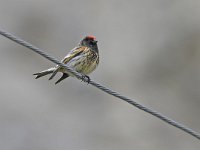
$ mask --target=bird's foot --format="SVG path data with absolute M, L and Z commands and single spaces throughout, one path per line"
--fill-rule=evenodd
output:
M 88 83 L 89 85 L 90 81 L 90 77 L 86 75 L 82 75 L 81 80 Z

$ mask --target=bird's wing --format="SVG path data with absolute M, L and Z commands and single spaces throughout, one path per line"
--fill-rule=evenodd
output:
M 67 64 L 70 60 L 84 52 L 86 49 L 86 52 L 88 48 L 83 46 L 79 46 L 81 47 L 76 47 L 70 51 L 67 55 L 68 56 L 66 56 L 62 59 L 62 63 Z M 58 65 L 57 65 L 55 70 L 53 72 L 49 79 L 50 80 L 58 73 L 56 72 L 60 72 L 59 71 L 62 67 Z M 65 75 L 64 77 L 66 78 Z M 57 81 L 56 83 L 58 83 Z M 60 80 L 59 81 L 60 83 Z
M 68 55 L 65 57 L 64 58 L 62 61 L 65 65 L 66 64 L 73 58 L 79 55 L 84 52 L 84 51 L 88 49 L 88 48 L 84 46 L 79 46 L 81 47 L 77 47 L 70 51 Z

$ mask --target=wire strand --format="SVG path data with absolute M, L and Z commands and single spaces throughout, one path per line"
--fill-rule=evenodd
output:
M 90 79 L 89 84 L 90 84 L 99 89 L 124 101 L 125 101 L 141 110 L 142 110 L 154 116 L 175 127 L 180 129 L 185 132 L 200 140 L 200 134 L 182 124 L 181 124 L 162 114 L 152 109 L 141 104 L 140 104 L 134 100 L 122 95 L 117 92 L 110 89 Z M 49 60 L 58 65 L 63 67 L 68 71 L 72 73 L 73 75 L 79 79 L 83 80 L 84 82 L 88 82 L 88 78 L 84 78 L 84 75 L 80 73 L 77 72 L 71 68 L 57 60 L 53 57 L 45 53 L 43 50 L 36 47 L 31 44 L 12 34 L 8 32 L 1 30 L 0 29 L 0 34 L 5 37 L 19 44 L 28 48 L 44 57 Z

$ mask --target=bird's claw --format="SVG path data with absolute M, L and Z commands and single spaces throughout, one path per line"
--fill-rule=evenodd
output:
M 86 75 L 82 75 L 81 80 L 87 82 L 89 85 L 90 81 L 90 77 Z

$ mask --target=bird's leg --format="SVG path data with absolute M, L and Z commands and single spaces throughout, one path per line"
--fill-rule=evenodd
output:
M 81 80 L 88 83 L 89 85 L 90 81 L 90 77 L 86 75 L 82 75 Z

